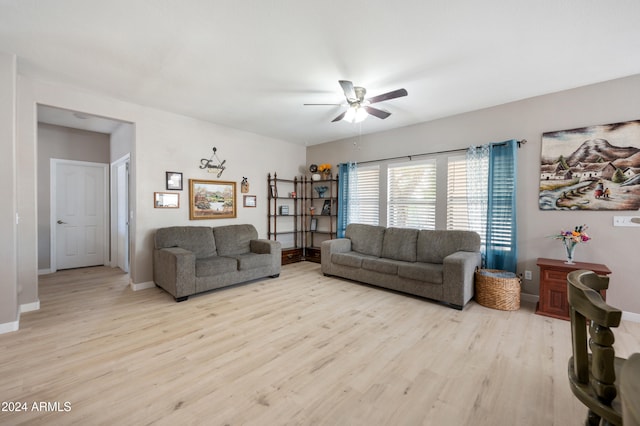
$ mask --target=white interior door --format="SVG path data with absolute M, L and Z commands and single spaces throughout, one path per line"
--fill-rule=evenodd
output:
M 96 163 L 52 160 L 52 191 L 53 197 L 52 209 L 53 215 L 52 233 L 53 241 L 51 247 L 55 249 L 55 269 L 65 269 L 101 265 L 105 265 L 106 241 L 106 215 L 107 195 L 106 180 L 108 165 Z

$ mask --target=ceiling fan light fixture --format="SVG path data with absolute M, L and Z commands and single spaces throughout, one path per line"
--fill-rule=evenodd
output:
M 356 109 L 356 111 L 353 123 L 358 123 L 363 121 L 367 118 L 368 114 L 366 110 L 360 106 Z
M 356 109 L 354 106 L 350 106 L 346 112 L 342 120 L 353 123 L 356 115 Z
M 354 104 L 349 107 L 346 113 L 343 118 L 343 120 L 352 123 L 359 123 L 363 121 L 367 118 L 368 114 L 366 110 L 362 106 L 358 104 Z

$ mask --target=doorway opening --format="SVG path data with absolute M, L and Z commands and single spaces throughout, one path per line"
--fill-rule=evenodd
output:
M 46 105 L 37 105 L 38 137 L 38 274 L 54 273 L 58 269 L 74 268 L 98 264 L 119 268 L 127 274 L 130 269 L 130 255 L 129 218 L 131 214 L 129 170 L 131 166 L 130 157 L 134 145 L 135 129 L 132 123 Z M 90 222 L 97 209 L 104 213 L 102 228 Z M 97 185 L 105 190 L 105 200 L 102 206 L 91 187 Z M 59 217 L 62 213 L 72 214 L 66 218 L 77 220 L 76 214 L 85 216 L 77 225 L 71 226 L 70 221 Z M 53 199 L 54 194 L 58 197 L 67 193 L 64 203 L 71 201 L 70 207 L 65 211 L 60 210 L 61 199 Z M 66 263 L 60 259 L 60 253 L 68 255 L 66 260 L 74 260 Z M 80 199 L 85 201 L 81 208 L 73 204 Z M 57 176 L 52 176 L 54 166 L 57 170 Z M 99 163 L 98 169 L 93 168 Z

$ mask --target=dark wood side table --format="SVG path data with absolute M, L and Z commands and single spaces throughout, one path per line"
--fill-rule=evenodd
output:
M 567 297 L 567 274 L 570 272 L 583 269 L 592 271 L 599 275 L 609 275 L 611 272 L 608 267 L 602 264 L 579 262 L 571 265 L 567 264 L 562 260 L 542 258 L 538 258 L 537 263 L 540 269 L 540 278 L 539 301 L 536 309 L 536 313 L 542 315 L 565 320 L 570 320 L 569 313 L 569 307 Z M 602 291 L 602 296 L 606 301 L 606 291 Z

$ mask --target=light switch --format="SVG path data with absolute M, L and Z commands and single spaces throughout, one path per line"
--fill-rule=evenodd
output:
M 640 226 L 640 217 L 632 216 L 614 216 L 613 219 L 613 226 L 628 227 L 636 227 Z

